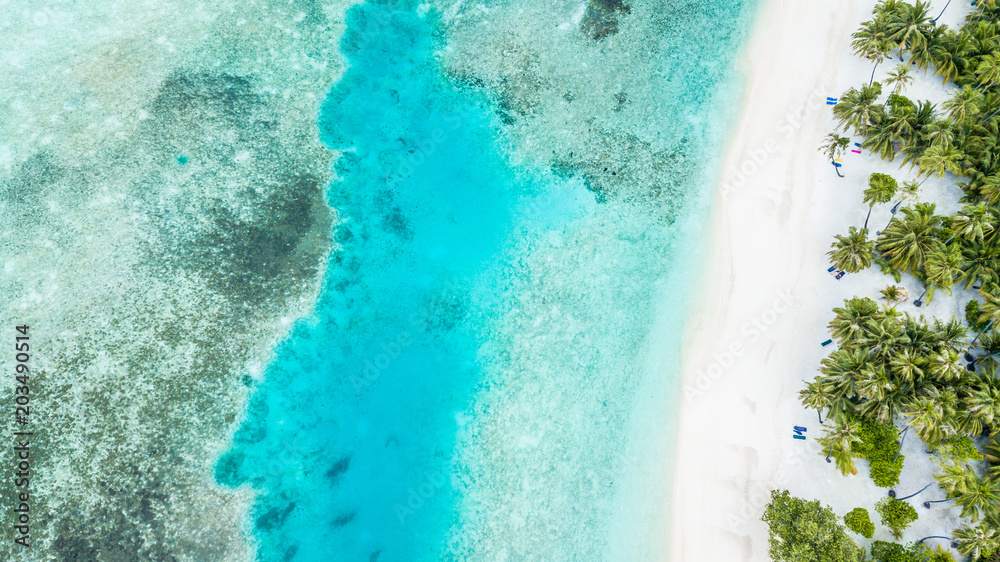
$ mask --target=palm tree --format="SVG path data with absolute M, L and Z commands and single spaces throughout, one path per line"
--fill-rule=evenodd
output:
M 855 273 L 871 266 L 875 243 L 867 238 L 868 230 L 864 229 L 859 230 L 852 225 L 847 236 L 835 235 L 836 241 L 831 245 L 833 249 L 828 254 L 837 268 L 851 273 Z
M 961 362 L 961 355 L 958 351 L 952 350 L 942 350 L 930 356 L 927 360 L 927 372 L 940 381 L 954 381 L 962 378 L 965 374 L 965 370 Z
M 969 44 L 969 35 L 948 30 L 931 46 L 931 55 L 937 67 L 935 74 L 940 74 L 944 83 L 957 80 L 965 70 L 968 64 Z
M 880 318 L 874 318 L 872 323 L 868 327 L 865 343 L 869 348 L 869 352 L 872 356 L 888 360 L 903 345 L 910 343 L 902 324 L 891 316 L 885 315 Z
M 946 493 L 950 498 L 958 493 L 958 489 L 967 477 L 966 470 L 961 466 L 949 463 L 946 463 L 941 466 L 942 470 L 934 474 L 934 478 L 938 484 Z
M 876 243 L 876 249 L 892 268 L 903 273 L 913 270 L 922 270 L 926 257 L 936 245 L 942 243 L 936 239 L 942 222 L 942 217 L 934 215 L 935 205 L 931 203 L 920 203 L 911 208 L 902 208 L 903 219 L 894 218 L 886 229 L 882 231 Z
M 944 421 L 944 415 L 941 408 L 934 395 L 918 397 L 907 404 L 902 413 L 907 419 L 909 425 L 922 440 L 932 446 L 940 442 L 948 436 L 947 426 Z
M 933 331 L 937 338 L 937 342 L 940 347 L 940 351 L 951 351 L 960 352 L 966 348 L 965 338 L 968 334 L 968 329 L 956 318 L 952 317 L 951 319 L 943 323 L 939 320 L 935 319 Z
M 981 112 L 983 101 L 983 94 L 967 85 L 943 103 L 942 107 L 948 111 L 950 117 L 956 124 L 960 126 L 968 123 L 975 119 Z
M 897 132 L 899 120 L 906 121 L 906 116 L 897 115 L 884 118 L 880 123 L 875 124 L 868 128 L 865 139 L 862 143 L 862 147 L 878 154 L 884 160 L 890 161 L 896 156 L 896 144 L 904 142 L 905 138 Z
M 923 378 L 924 372 L 923 368 L 926 362 L 925 358 L 913 350 L 909 349 L 902 349 L 895 352 L 890 358 L 890 367 L 893 375 L 907 382 L 912 382 L 917 381 Z
M 924 140 L 929 141 L 932 146 L 947 144 L 949 145 L 953 143 L 955 136 L 955 131 L 950 120 L 942 118 L 934 121 L 925 128 L 924 135 Z
M 867 229 L 867 225 L 872 209 L 875 204 L 883 204 L 889 202 L 895 194 L 898 188 L 896 180 L 887 174 L 877 173 L 872 173 L 869 178 L 868 187 L 864 192 L 864 202 L 869 204 L 869 211 L 864 224 L 864 229 Z
M 894 94 L 901 91 L 913 82 L 913 77 L 909 66 L 905 64 L 897 64 L 895 68 L 887 74 L 887 76 L 884 81 L 888 85 L 893 86 L 892 94 Z
M 831 455 L 835 457 L 838 467 L 843 474 L 855 473 L 852 458 L 852 451 L 854 447 L 862 442 L 860 436 L 860 425 L 855 421 L 842 418 L 836 420 L 835 428 L 826 430 L 823 436 L 816 440 L 829 452 L 827 456 L 828 461 Z
M 983 457 L 986 462 L 991 465 L 987 469 L 987 473 L 996 478 L 1000 478 L 1000 439 L 996 436 L 991 436 L 983 446 L 982 451 Z
M 924 144 L 919 137 L 918 131 L 927 125 L 931 120 L 932 115 L 927 114 L 927 104 L 922 103 L 919 107 L 912 104 L 909 100 L 893 92 L 889 97 L 888 104 L 890 108 L 888 116 L 878 128 L 879 132 L 886 131 L 883 135 L 887 139 L 878 141 L 884 143 L 888 140 L 900 144 L 904 147 L 917 146 Z M 896 148 L 890 145 L 891 150 L 881 149 L 883 159 L 891 160 Z
M 849 137 L 843 137 L 835 133 L 829 133 L 820 148 L 824 155 L 831 160 L 835 170 L 839 177 L 843 177 L 840 173 L 835 161 L 846 149 L 850 143 Z
M 823 384 L 819 378 L 807 384 L 806 388 L 800 391 L 799 396 L 801 401 L 805 407 L 817 410 L 819 415 L 819 423 L 823 424 L 822 414 L 823 410 L 831 407 L 835 397 L 834 386 L 830 384 Z
M 954 531 L 954 536 L 956 548 L 961 555 L 970 557 L 971 560 L 984 560 L 992 555 L 1000 546 L 1000 539 L 996 528 L 991 528 L 981 524 L 976 527 L 965 526 Z
M 987 286 L 1000 282 L 997 272 L 1000 271 L 1000 249 L 992 245 L 978 242 L 973 242 L 963 246 L 963 257 L 964 261 L 963 270 L 964 288 L 966 289 L 978 283 L 982 286 Z
M 951 465 L 945 465 L 947 476 L 945 481 L 948 485 L 946 489 L 949 497 L 954 499 L 957 505 L 962 508 L 961 516 L 969 518 L 973 521 L 978 521 L 985 516 L 994 516 L 997 512 L 997 507 L 1000 502 L 1000 485 L 993 479 L 988 476 L 981 476 L 967 464 L 962 468 Z
M 855 298 L 847 299 L 843 307 L 837 307 L 833 309 L 835 316 L 828 326 L 833 331 L 833 337 L 838 340 L 842 348 L 860 340 L 864 340 L 873 322 L 880 319 L 879 308 L 875 302 L 868 298 Z
M 954 146 L 950 144 L 932 144 L 918 161 L 918 165 L 922 173 L 939 177 L 943 177 L 945 173 L 950 172 L 956 175 L 961 175 L 962 171 L 963 154 Z
M 838 102 L 833 108 L 834 116 L 839 120 L 841 128 L 849 126 L 857 133 L 865 134 L 872 125 L 880 123 L 885 115 L 885 108 L 876 102 L 881 94 L 881 84 L 875 83 L 874 85 L 862 86 L 860 90 L 852 88 L 843 94 Z
M 929 33 L 932 26 L 929 17 L 929 3 L 918 0 L 913 6 L 904 2 L 896 12 L 896 16 L 889 19 L 887 29 L 890 39 L 900 46 L 911 49 L 925 45 L 928 39 Z
M 920 186 L 919 183 L 913 180 L 909 180 L 901 183 L 900 186 L 900 192 L 903 198 L 906 199 L 915 200 Z
M 961 246 L 957 244 L 951 244 L 950 246 L 938 245 L 927 255 L 926 265 L 927 283 L 935 287 L 942 288 L 950 295 L 952 286 L 955 284 L 955 280 L 963 275 L 961 267 L 964 263 Z
M 993 323 L 1000 320 L 1000 287 L 995 282 L 987 286 L 984 285 L 980 290 L 980 295 L 984 301 L 979 305 L 980 315 L 978 319 L 979 323 L 983 324 L 988 322 Z
M 861 28 L 852 35 L 853 40 L 851 45 L 855 53 L 874 63 L 869 86 L 873 83 L 875 71 L 878 65 L 883 62 L 896 45 L 889 37 L 888 30 L 888 17 L 884 14 L 876 14 L 875 18 L 862 24 Z
M 926 562 L 955 562 L 955 559 L 950 551 L 949 551 L 941 545 L 937 544 L 933 550 L 925 546 L 922 553 Z M 949 537 L 942 537 L 950 541 L 953 540 Z
M 966 416 L 971 423 L 970 433 L 976 435 L 981 434 L 984 428 L 989 427 L 992 435 L 996 435 L 1000 430 L 1000 390 L 1000 381 L 989 375 L 979 375 L 977 383 L 970 389 L 964 400 Z
M 880 291 L 883 300 L 886 300 L 890 306 L 894 306 L 899 303 L 904 302 L 909 298 L 908 292 L 905 288 L 900 286 L 891 285 Z
M 910 49 L 911 56 L 910 61 L 917 69 L 922 70 L 926 69 L 934 63 L 934 50 L 939 43 L 946 32 L 945 26 L 933 26 L 926 34 L 925 44 L 921 45 L 913 45 Z
M 857 383 L 864 377 L 863 373 L 870 368 L 872 361 L 867 349 L 841 348 L 832 353 L 821 361 L 820 371 L 824 376 L 817 378 L 817 383 L 827 388 L 832 397 L 829 407 L 829 417 L 838 417 L 852 413 L 855 409 L 852 399 L 857 395 Z
M 992 175 L 984 177 L 979 189 L 979 193 L 991 206 L 1000 203 L 1000 175 Z
M 867 419 L 875 419 L 882 423 L 890 423 L 900 411 L 904 409 L 908 400 L 908 396 L 901 386 L 889 377 L 884 367 L 876 367 L 863 372 L 863 378 L 857 382 L 858 394 L 864 400 L 857 409 Z
M 958 213 L 952 217 L 951 221 L 954 232 L 962 238 L 971 242 L 981 242 L 993 233 L 997 224 L 996 209 L 982 202 L 972 205 L 967 205 Z
M 1000 84 L 1000 54 L 995 53 L 991 53 L 982 57 L 975 71 L 978 79 L 979 83 L 988 88 L 992 88 Z

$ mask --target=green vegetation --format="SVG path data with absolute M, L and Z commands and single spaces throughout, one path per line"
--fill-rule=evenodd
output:
M 964 556 L 969 556 L 971 560 L 991 560 L 996 558 L 991 558 L 1000 548 L 1000 535 L 997 530 L 996 520 L 991 525 L 983 524 L 976 527 L 965 526 L 955 531 L 954 539 L 957 544 L 957 550 Z
M 893 498 L 886 498 L 876 503 L 875 510 L 881 515 L 881 523 L 889 529 L 897 540 L 901 537 L 903 531 L 919 518 L 915 509 L 909 504 L 903 501 Z
M 868 230 L 863 228 L 859 230 L 855 227 L 849 227 L 848 236 L 835 235 L 836 240 L 832 245 L 832 249 L 828 254 L 831 258 L 833 265 L 842 270 L 852 273 L 871 267 L 875 242 L 868 240 Z
M 853 532 L 870 539 L 874 536 L 875 526 L 872 522 L 868 510 L 859 506 L 848 513 L 844 517 L 844 521 L 847 528 Z
M 955 562 L 955 559 L 951 552 L 939 544 L 932 549 L 925 547 L 921 554 L 924 558 L 920 559 L 924 562 Z
M 872 560 L 876 562 L 924 562 L 922 554 L 925 549 L 916 545 L 902 545 L 880 541 L 876 541 L 871 545 Z
M 970 465 L 945 464 L 942 471 L 935 474 L 935 478 L 942 489 L 947 493 L 947 497 L 955 500 L 956 505 L 962 508 L 961 515 L 975 521 L 985 518 L 989 520 L 994 519 L 1000 514 L 1000 482 L 989 474 L 979 475 Z
M 889 305 L 892 306 L 908 300 L 909 295 L 905 288 L 895 285 L 891 285 L 880 291 L 881 297 L 882 300 L 886 300 Z
M 862 551 L 848 535 L 835 514 L 829 507 L 824 507 L 817 501 L 808 501 L 790 496 L 789 491 L 772 491 L 770 503 L 766 506 L 763 519 L 769 526 L 770 557 L 776 562 L 860 562 L 862 558 Z
M 897 485 L 902 464 L 897 425 L 923 442 L 941 468 L 933 477 L 939 488 L 933 499 L 958 508 L 967 524 L 951 532 L 960 553 L 973 561 L 1000 562 L 1000 313 L 1000 0 L 977 0 L 962 25 L 954 29 L 931 19 L 928 2 L 881 1 L 853 37 L 852 50 L 872 63 L 870 80 L 844 92 L 832 110 L 839 129 L 828 136 L 822 150 L 832 158 L 843 152 L 846 136 L 861 135 L 863 149 L 917 173 L 917 179 L 901 182 L 888 174 L 871 174 L 862 199 L 870 207 L 864 224 L 836 237 L 828 257 L 841 270 L 853 272 L 875 266 L 899 284 L 905 276 L 924 285 L 916 306 L 957 289 L 977 291 L 977 297 L 965 306 L 964 318 L 930 318 L 912 314 L 899 305 L 910 296 L 894 283 L 881 292 L 881 303 L 864 296 L 850 298 L 834 310 L 829 329 L 839 346 L 820 362 L 819 374 L 799 393 L 803 404 L 828 415 L 823 434 L 818 439 L 824 453 L 844 475 L 856 474 L 855 459 L 867 458 L 872 479 L 883 488 Z M 871 554 L 876 561 L 949 560 L 953 557 L 942 546 L 904 545 L 875 541 Z M 916 509 L 902 501 L 887 498 L 875 505 L 883 523 L 898 541 L 917 517 Z M 937 204 L 918 201 L 919 185 L 928 180 L 955 183 L 962 192 L 954 213 L 939 213 Z M 907 87 L 925 71 L 949 83 L 950 97 L 941 104 L 906 97 Z M 875 208 L 899 197 L 901 207 L 881 230 L 869 239 L 868 223 Z M 863 537 L 872 537 L 868 512 L 860 507 L 845 515 L 846 526 Z M 880 64 L 897 56 L 904 60 L 881 81 L 874 81 Z M 978 451 L 975 439 L 985 438 Z
M 966 322 L 970 329 L 978 332 L 986 329 L 988 323 L 979 322 L 979 319 L 982 313 L 979 307 L 979 304 L 977 300 L 970 300 L 965 307 L 965 316 Z
M 874 205 L 888 203 L 895 195 L 898 189 L 898 184 L 896 180 L 887 174 L 877 173 L 872 173 L 869 179 L 869 187 L 864 192 L 864 202 L 869 203 L 869 210 L 863 228 L 867 229 L 868 222 Z
M 983 454 L 976 448 L 975 444 L 971 438 L 966 435 L 948 437 L 940 443 L 935 451 L 934 451 L 940 461 L 939 464 L 962 464 L 972 460 L 979 461 L 984 460 Z
M 870 467 L 870 476 L 878 487 L 890 488 L 898 484 L 905 456 L 896 454 L 899 448 L 898 443 L 898 431 L 894 426 L 873 420 L 861 420 L 859 435 L 861 442 L 855 449 L 857 456 L 868 459 Z

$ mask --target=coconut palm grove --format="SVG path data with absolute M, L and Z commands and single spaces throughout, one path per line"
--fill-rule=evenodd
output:
M 898 198 L 902 205 L 882 231 L 871 233 L 868 221 L 835 238 L 829 255 L 833 266 L 851 274 L 875 266 L 891 281 L 881 294 L 855 296 L 834 309 L 829 325 L 835 345 L 819 366 L 819 374 L 799 392 L 803 405 L 817 411 L 825 431 L 819 440 L 828 461 L 846 477 L 855 477 L 862 463 L 877 486 L 892 490 L 907 460 L 899 451 L 906 436 L 920 439 L 937 467 L 929 487 L 961 511 L 961 527 L 941 530 L 940 541 L 899 542 L 903 530 L 919 517 L 919 512 L 892 492 L 876 504 L 838 515 L 820 504 L 774 492 L 763 519 L 770 527 L 773 561 L 894 561 L 955 560 L 952 549 L 972 561 L 1000 561 L 1000 222 L 1000 0 L 977 0 L 959 29 L 940 24 L 927 3 L 884 0 L 853 35 L 852 49 L 873 64 L 872 75 L 843 94 L 832 110 L 841 130 L 830 134 L 820 149 L 833 161 L 849 147 L 847 134 L 864 139 L 860 146 L 882 159 L 916 171 L 920 181 L 899 183 L 889 174 L 871 174 L 863 197 L 870 210 Z M 918 307 L 934 298 L 969 299 L 962 318 L 933 318 L 900 310 L 910 296 L 898 285 L 903 276 L 912 276 L 924 286 L 923 294 L 910 303 Z M 938 215 L 934 203 L 920 202 L 920 185 L 929 179 L 958 182 L 960 212 Z M 939 105 L 903 95 L 918 73 L 925 79 L 939 78 L 951 87 L 951 97 Z M 874 536 L 873 517 L 897 539 L 859 547 L 860 539 Z M 901 60 L 882 82 L 874 80 L 877 67 L 893 59 Z

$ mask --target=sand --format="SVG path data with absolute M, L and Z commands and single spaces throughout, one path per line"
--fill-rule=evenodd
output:
M 798 402 L 798 391 L 816 375 L 819 362 L 831 348 L 822 347 L 833 307 L 854 294 L 873 297 L 892 280 L 871 270 L 836 281 L 828 272 L 827 252 L 834 235 L 863 222 L 867 209 L 860 196 L 871 171 L 891 172 L 900 182 L 915 176 L 871 155 L 845 154 L 842 180 L 817 149 L 834 124 L 826 99 L 869 79 L 871 64 L 850 54 L 850 35 L 870 14 L 875 1 L 809 2 L 771 0 L 763 4 L 738 67 L 745 76 L 744 107 L 727 148 L 712 217 L 711 236 L 699 279 L 703 279 L 687 320 L 684 362 L 684 388 L 673 482 L 674 498 L 669 560 L 679 561 L 768 561 L 767 526 L 759 521 L 772 489 L 788 489 L 797 496 L 820 500 L 841 515 L 859 504 L 870 509 L 886 492 L 873 486 L 863 462 L 858 462 L 859 475 L 847 478 L 825 461 L 814 439 L 822 434 L 816 411 L 806 411 Z M 908 457 L 899 491 L 909 493 L 929 482 L 933 468 L 918 440 L 912 438 L 904 449 Z M 916 503 L 921 518 L 903 539 L 950 533 L 958 520 L 948 507 L 927 511 Z M 927 182 L 920 200 L 940 200 L 939 212 L 954 211 L 954 178 Z M 938 79 L 919 75 L 906 94 L 939 101 L 948 91 Z M 943 315 L 957 311 L 966 298 L 941 296 L 922 311 Z M 874 235 L 890 218 L 888 205 L 874 209 L 870 225 Z M 952 7 L 941 23 L 958 25 L 968 6 Z M 807 426 L 807 441 L 792 440 L 793 425 Z M 902 284 L 918 296 L 918 282 L 905 277 Z M 916 500 L 939 499 L 934 487 Z M 879 66 L 876 79 L 891 69 L 895 61 Z M 874 539 L 891 540 L 886 530 L 880 527 Z M 917 309 L 907 302 L 900 309 L 914 314 Z M 933 2 L 934 16 L 945 5 Z

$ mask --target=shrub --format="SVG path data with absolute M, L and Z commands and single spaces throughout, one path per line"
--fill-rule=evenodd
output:
M 977 332 L 982 330 L 986 327 L 986 323 L 979 322 L 979 318 L 981 313 L 978 301 L 974 299 L 969 301 L 965 307 L 965 317 L 969 328 Z
M 935 452 L 940 459 L 939 464 L 965 464 L 972 459 L 977 461 L 985 459 L 982 455 L 971 438 L 962 434 L 961 436 L 953 436 L 941 441 Z
M 891 461 L 870 461 L 870 476 L 875 484 L 880 487 L 887 488 L 891 488 L 895 486 L 899 483 L 899 477 L 902 469 L 904 456 L 902 454 L 895 462 Z
M 875 527 L 870 518 L 870 514 L 866 508 L 858 507 L 847 513 L 844 517 L 844 522 L 848 529 L 866 538 L 873 538 Z
M 898 484 L 905 456 L 901 455 L 893 461 L 899 447 L 898 442 L 899 431 L 893 425 L 881 423 L 874 420 L 861 420 L 858 434 L 861 439 L 861 444 L 855 447 L 854 451 L 857 456 L 868 459 L 870 467 L 870 475 L 875 484 L 880 487 L 890 488 Z
M 903 501 L 893 498 L 886 498 L 876 503 L 875 510 L 881 515 L 881 520 L 882 524 L 889 528 L 893 535 L 897 540 L 901 537 L 902 531 L 919 518 L 915 509 L 909 504 Z
M 766 507 L 762 520 L 769 525 L 769 553 L 773 562 L 860 562 L 863 552 L 847 534 L 834 512 L 828 507 L 824 507 L 817 501 L 808 501 L 790 496 L 789 491 L 776 491 L 771 492 L 771 501 Z
M 880 541 L 876 541 L 872 544 L 871 551 L 874 562 L 923 562 L 924 558 L 921 557 L 921 548 L 916 545 L 902 545 Z

